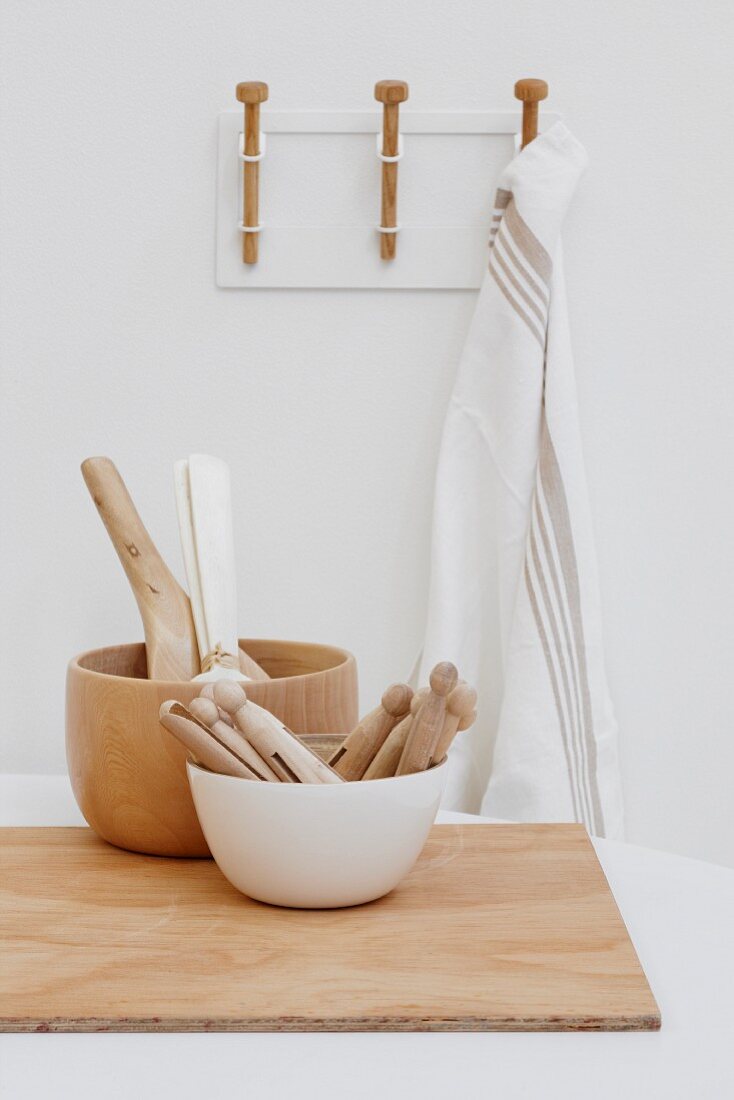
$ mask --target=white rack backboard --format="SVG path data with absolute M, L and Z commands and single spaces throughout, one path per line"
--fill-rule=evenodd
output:
M 382 110 L 345 112 L 282 112 L 261 110 L 262 129 L 267 135 L 267 153 L 260 163 L 260 242 L 258 263 L 243 264 L 239 223 L 242 217 L 242 163 L 238 156 L 243 114 L 238 109 L 221 113 L 219 120 L 217 230 L 217 282 L 220 287 L 421 288 L 478 288 L 486 266 L 489 224 L 496 180 L 514 152 L 514 138 L 521 120 L 519 110 L 506 112 L 400 112 L 400 130 L 404 137 L 404 154 L 399 167 L 397 256 L 391 262 L 380 259 L 378 224 L 380 207 L 381 163 L 376 154 L 375 136 L 381 129 Z M 547 129 L 559 116 L 541 110 L 541 129 Z

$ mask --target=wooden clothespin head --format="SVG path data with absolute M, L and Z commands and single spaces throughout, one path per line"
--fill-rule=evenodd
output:
M 392 730 L 409 711 L 413 695 L 412 689 L 407 685 L 398 683 L 390 686 L 383 694 L 380 705 L 363 718 L 328 762 L 346 781 L 357 781 L 361 780 L 370 764 Z
M 524 148 L 538 136 L 538 103 L 548 97 L 548 84 L 543 80 L 531 78 L 525 78 L 516 82 L 514 90 L 515 97 L 523 103 L 522 126 L 522 144 L 520 148 Z
M 432 668 L 429 680 L 430 690 L 417 711 L 395 774 L 403 775 L 425 770 L 430 765 L 443 728 L 447 705 L 446 698 L 456 687 L 458 679 L 458 671 L 451 662 L 443 661 Z
M 244 105 L 244 129 L 243 144 L 240 155 L 244 162 L 243 182 L 243 219 L 240 226 L 243 236 L 243 263 L 256 264 L 258 257 L 258 234 L 261 227 L 258 218 L 259 196 L 259 162 L 265 152 L 264 139 L 261 143 L 260 120 L 260 104 L 268 99 L 269 91 L 267 83 L 256 81 L 238 83 L 236 90 L 236 99 Z
M 409 89 L 406 82 L 395 80 L 381 80 L 375 86 L 375 99 L 383 104 L 383 121 L 381 142 L 378 146 L 378 154 L 382 161 L 382 188 L 380 233 L 381 241 L 380 249 L 382 259 L 394 259 L 396 252 L 396 238 L 398 229 L 397 216 L 397 178 L 398 162 L 402 154 L 399 126 L 399 105 L 408 99 Z

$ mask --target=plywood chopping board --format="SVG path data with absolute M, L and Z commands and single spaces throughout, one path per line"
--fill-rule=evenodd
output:
M 585 830 L 575 825 L 435 826 L 416 868 L 390 896 L 363 907 L 326 911 L 285 910 L 253 902 L 232 889 L 212 861 L 167 859 L 133 854 L 109 846 L 87 829 L 0 829 L 0 1029 L 7 1031 L 498 1030 L 655 1029 L 661 1025 L 658 1008 Z

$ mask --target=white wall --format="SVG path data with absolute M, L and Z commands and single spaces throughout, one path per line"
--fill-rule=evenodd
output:
M 729 3 L 638 0 L 388 2 L 194 2 L 5 0 L 2 9 L 1 233 L 3 689 L 2 770 L 63 772 L 63 678 L 66 659 L 80 649 L 141 636 L 134 603 L 77 470 L 83 456 L 103 452 L 115 457 L 163 554 L 181 574 L 170 476 L 173 459 L 197 449 L 223 454 L 239 473 L 238 514 L 243 632 L 342 642 L 359 656 L 364 704 L 409 666 L 421 636 L 427 575 L 431 483 L 442 416 L 473 301 L 470 293 L 221 291 L 213 279 L 215 124 L 238 79 L 267 79 L 273 108 L 365 107 L 378 77 L 406 78 L 413 108 L 511 108 L 514 79 L 537 74 L 551 82 L 552 103 L 588 148 L 592 163 L 569 216 L 565 242 L 583 428 L 600 558 L 610 677 L 621 728 L 629 839 L 734 865 L 732 672 L 734 593 L 730 570 L 734 540 L 731 500 L 733 169 L 730 70 L 734 9 Z

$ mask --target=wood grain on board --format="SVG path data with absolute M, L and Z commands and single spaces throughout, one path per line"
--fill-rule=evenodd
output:
M 110 847 L 86 829 L 0 829 L 0 1029 L 7 1031 L 319 1031 L 640 1030 L 660 1027 L 659 1011 L 586 832 L 579 825 L 435 826 L 418 864 L 395 891 L 375 903 L 350 909 L 314 911 L 280 909 L 250 901 L 228 884 L 213 862 L 144 856 Z

